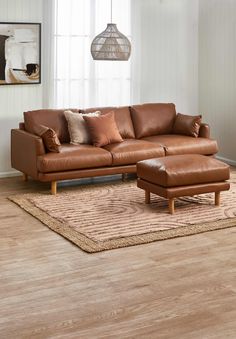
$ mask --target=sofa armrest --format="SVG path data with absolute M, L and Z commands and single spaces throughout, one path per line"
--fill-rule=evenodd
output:
M 11 163 L 12 167 L 36 179 L 38 175 L 37 164 L 37 156 L 45 154 L 45 149 L 42 138 L 19 129 L 11 129 Z
M 199 133 L 199 137 L 206 138 L 210 138 L 210 126 L 208 124 L 202 123 L 200 127 Z

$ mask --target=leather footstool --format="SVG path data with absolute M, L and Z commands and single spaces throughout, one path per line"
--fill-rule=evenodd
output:
M 222 162 L 211 157 L 200 155 L 172 155 L 174 156 L 169 156 L 141 161 L 137 163 L 137 186 L 145 190 L 145 203 L 150 203 L 150 193 L 153 193 L 168 199 L 169 207 L 169 211 L 172 215 L 174 212 L 174 198 L 185 196 L 191 196 L 204 193 L 215 192 L 215 205 L 220 206 L 220 192 L 222 191 L 229 190 L 230 186 L 229 182 L 226 181 L 230 176 L 229 166 Z

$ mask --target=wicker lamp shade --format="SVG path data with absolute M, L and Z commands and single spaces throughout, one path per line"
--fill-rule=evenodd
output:
M 131 52 L 131 46 L 130 42 L 127 37 L 118 31 L 116 24 L 109 23 L 104 31 L 95 37 L 91 45 L 91 53 L 94 60 L 108 60 L 125 61 L 129 59 Z

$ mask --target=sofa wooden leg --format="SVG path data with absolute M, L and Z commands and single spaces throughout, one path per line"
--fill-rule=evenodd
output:
M 216 206 L 220 206 L 220 192 L 215 192 L 215 204 Z
M 57 193 L 57 181 L 52 181 L 51 184 L 51 193 L 52 195 L 56 195 Z
M 150 204 L 150 192 L 146 190 L 145 191 L 145 204 Z
M 126 177 L 126 173 L 122 173 L 122 180 L 123 182 L 126 181 L 127 175 Z
M 23 181 L 27 182 L 28 180 L 28 175 L 24 173 L 23 174 Z
M 174 203 L 174 198 L 170 198 L 168 201 L 169 212 L 170 214 L 174 214 L 175 210 Z

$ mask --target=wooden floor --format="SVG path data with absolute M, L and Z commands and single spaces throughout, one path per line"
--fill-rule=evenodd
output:
M 173 338 L 181 339 L 236 338 L 236 228 L 227 229 L 208 233 L 94 254 L 83 253 L 80 249 L 49 229 L 34 218 L 5 198 L 11 194 L 44 190 L 49 190 L 49 185 L 32 182 L 24 183 L 19 177 L 0 180 L 0 339 L 31 338 L 74 338 L 78 339 L 101 338 Z

